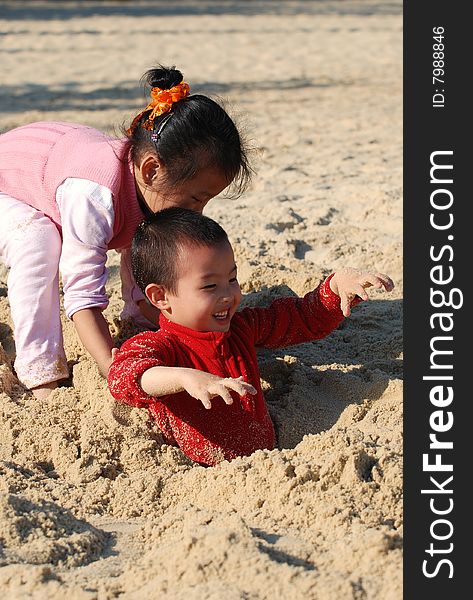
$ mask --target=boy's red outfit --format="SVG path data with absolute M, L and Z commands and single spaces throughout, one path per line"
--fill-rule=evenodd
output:
M 204 465 L 214 465 L 224 459 L 231 460 L 238 456 L 249 455 L 258 449 L 272 449 L 275 444 L 275 432 L 262 392 L 255 347 L 278 348 L 322 338 L 338 327 L 344 317 L 340 309 L 340 299 L 329 287 L 330 278 L 302 298 L 288 297 L 277 299 L 267 308 L 246 308 L 233 315 L 229 332 L 199 332 L 171 322 L 161 314 L 159 331 L 140 333 L 124 343 L 111 366 L 108 379 L 111 392 L 116 399 L 136 407 L 146 407 L 162 432 L 167 442 L 178 446 L 193 460 Z M 183 392 L 158 398 L 147 395 L 140 387 L 139 382 L 143 372 L 154 366 L 165 366 L 193 368 L 223 377 L 237 378 L 241 376 L 257 390 L 257 394 L 241 396 L 232 392 L 233 404 L 227 405 L 221 397 L 212 398 L 212 409 L 205 409 L 200 401 Z

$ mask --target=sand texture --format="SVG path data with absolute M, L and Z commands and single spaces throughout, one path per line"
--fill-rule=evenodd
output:
M 224 99 L 255 149 L 253 159 L 257 174 L 250 189 L 237 200 L 214 199 L 205 212 L 225 227 L 235 247 L 245 305 L 263 305 L 279 294 L 304 294 L 337 267 L 349 266 L 380 270 L 392 276 L 397 286 L 391 294 L 374 293 L 328 339 L 259 355 L 263 386 L 278 435 L 278 447 L 208 469 L 193 465 L 178 449 L 166 446 L 144 411 L 115 404 L 91 359 L 85 354 L 71 323 L 64 318 L 65 345 L 72 377 L 41 404 L 19 384 L 12 370 L 14 351 L 5 270 L 0 272 L 0 584 L 2 599 L 135 600 L 401 600 L 402 586 L 402 4 L 396 1 L 178 2 L 2 2 L 0 9 L 1 53 L 0 130 L 43 119 L 73 120 L 114 133 L 147 103 L 138 81 L 145 70 L 159 62 L 178 65 L 193 90 Z M 120 341 L 135 331 L 118 323 L 121 306 L 117 254 L 110 252 L 107 319 Z

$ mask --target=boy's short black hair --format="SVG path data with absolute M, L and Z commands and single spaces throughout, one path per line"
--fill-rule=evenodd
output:
M 211 246 L 217 246 L 229 240 L 223 228 L 214 220 L 195 211 L 182 208 L 172 207 L 160 211 L 141 222 L 136 231 L 131 245 L 131 257 L 132 271 L 136 282 L 142 291 L 151 283 L 160 284 L 173 293 L 177 291 L 178 272 L 177 268 L 181 249 L 184 245 Z

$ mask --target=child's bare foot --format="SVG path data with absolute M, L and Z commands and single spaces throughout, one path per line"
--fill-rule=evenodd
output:
M 50 395 L 51 391 L 58 387 L 58 382 L 54 381 L 34 388 L 31 390 L 33 394 L 37 399 L 42 400 L 46 399 Z

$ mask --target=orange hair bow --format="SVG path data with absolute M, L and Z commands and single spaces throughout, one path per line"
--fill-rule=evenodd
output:
M 154 128 L 154 122 L 155 118 L 171 110 L 173 104 L 181 100 L 189 95 L 190 89 L 189 84 L 182 82 L 177 85 L 169 89 L 163 89 L 155 87 L 151 89 L 150 93 L 152 100 L 145 109 L 136 116 L 127 131 L 128 134 L 132 134 L 135 130 L 143 114 L 148 110 L 152 109 L 146 120 L 141 126 L 146 129 L 152 131 Z

